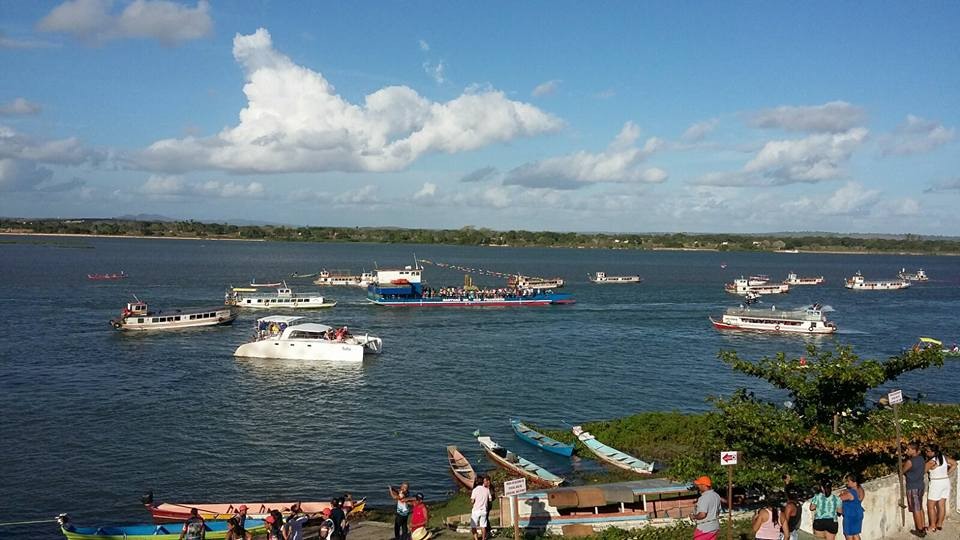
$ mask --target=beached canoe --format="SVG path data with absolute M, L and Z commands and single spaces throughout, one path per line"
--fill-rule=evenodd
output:
M 502 447 L 487 436 L 480 436 L 476 438 L 488 457 L 504 469 L 524 477 L 537 485 L 549 487 L 557 487 L 563 483 L 564 479 L 537 465 L 513 453 Z
M 518 438 L 528 443 L 538 447 L 546 451 L 568 457 L 572 455 L 574 446 L 562 443 L 536 431 L 530 428 L 518 420 L 513 419 L 511 424 Z
M 183 522 L 175 522 L 160 524 L 114 525 L 87 527 L 79 527 L 72 524 L 67 515 L 62 515 L 58 517 L 62 532 L 68 540 L 178 540 L 183 529 Z M 205 522 L 206 529 L 205 538 L 209 540 L 224 539 L 228 529 L 226 520 L 211 520 Z M 246 530 L 256 536 L 265 533 L 264 521 L 247 518 L 246 523 Z
M 248 518 L 263 519 L 272 509 L 280 510 L 284 515 L 288 514 L 290 507 L 298 501 L 288 502 L 245 502 L 223 503 L 166 503 L 152 504 L 152 502 L 145 502 L 144 506 L 149 510 L 155 523 L 182 522 L 189 518 L 191 509 L 196 507 L 201 518 L 207 520 L 224 520 L 228 519 L 237 513 L 240 506 L 246 506 Z M 301 508 L 304 513 L 311 514 L 319 513 L 332 507 L 329 502 L 300 502 Z
M 451 473 L 456 482 L 461 486 L 469 490 L 473 489 L 477 476 L 469 461 L 462 454 L 456 446 L 447 446 L 448 463 Z
M 641 474 L 652 474 L 655 463 L 648 463 L 628 454 L 599 442 L 592 434 L 583 430 L 581 426 L 574 426 L 572 430 L 579 440 L 601 460 L 616 467 Z

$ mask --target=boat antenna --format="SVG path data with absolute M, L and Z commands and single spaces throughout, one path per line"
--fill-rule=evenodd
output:
M 415 253 L 415 251 L 413 255 L 415 264 L 414 268 L 418 270 L 420 269 L 419 264 Z
M 132 294 L 132 295 L 137 302 L 140 302 L 139 298 L 134 294 Z

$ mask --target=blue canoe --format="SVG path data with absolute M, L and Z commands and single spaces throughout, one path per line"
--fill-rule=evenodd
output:
M 95 527 L 78 527 L 69 522 L 69 518 L 65 516 L 60 517 L 61 530 L 68 540 L 178 540 L 183 529 L 183 523 L 150 524 L 130 525 L 110 525 Z M 206 531 L 205 536 L 207 540 L 223 539 L 227 532 L 227 522 L 222 520 L 214 521 L 204 521 Z M 247 519 L 245 529 L 255 535 L 262 534 L 265 529 L 263 520 Z
M 518 420 L 512 419 L 511 424 L 518 438 L 528 443 L 538 447 L 546 451 L 568 457 L 572 455 L 574 446 L 562 443 L 536 431 L 530 428 Z
M 652 474 L 654 467 L 654 463 L 648 463 L 642 460 L 599 442 L 593 435 L 585 431 L 579 426 L 574 426 L 572 430 L 579 440 L 601 460 L 616 467 L 641 474 Z

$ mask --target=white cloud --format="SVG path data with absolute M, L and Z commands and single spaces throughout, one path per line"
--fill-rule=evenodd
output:
M 426 52 L 430 51 L 430 47 L 429 43 L 422 39 L 421 38 L 418 42 L 420 50 Z
M 8 127 L 0 125 L 0 158 L 13 158 L 53 164 L 76 165 L 88 162 L 96 163 L 105 158 L 103 154 L 85 147 L 78 138 L 71 138 L 55 140 L 38 140 L 16 132 Z
M 47 168 L 38 166 L 35 162 L 17 159 L 3 158 L 0 161 L 0 192 L 34 191 L 42 184 L 51 180 L 54 172 Z
M 21 39 L 8 37 L 0 30 L 0 48 L 13 49 L 30 49 L 51 48 L 58 47 L 58 44 L 34 39 Z
M 25 115 L 38 114 L 41 110 L 41 105 L 31 102 L 24 98 L 19 97 L 8 103 L 0 104 L 0 116 Z
M 590 184 L 603 183 L 659 183 L 665 181 L 668 176 L 664 170 L 657 168 L 646 168 L 643 163 L 648 157 L 662 147 L 662 140 L 655 138 L 649 138 L 642 148 L 635 145 L 640 133 L 639 129 L 633 122 L 627 122 L 614 140 L 604 152 L 593 154 L 582 151 L 563 156 L 548 158 L 543 160 L 522 165 L 507 173 L 503 183 L 533 187 L 546 187 L 556 189 L 576 189 Z
M 213 24 L 209 14 L 209 5 L 206 0 L 199 0 L 194 9 L 169 0 L 135 0 L 127 5 L 118 15 L 110 13 L 113 2 L 109 0 L 67 0 L 55 8 L 37 24 L 41 31 L 67 33 L 83 41 L 96 44 L 115 39 L 132 38 L 153 38 L 169 46 L 206 36 L 211 32 Z
M 438 84 L 442 84 L 446 81 L 444 72 L 445 68 L 444 62 L 440 60 L 437 64 L 432 64 L 428 61 L 423 62 L 423 70 Z
M 560 80 L 554 79 L 542 83 L 536 86 L 531 92 L 532 96 L 536 97 L 540 97 L 553 94 L 557 91 L 561 82 Z
M 836 178 L 842 175 L 842 167 L 849 159 L 854 151 L 867 139 L 868 131 L 864 128 L 855 128 L 846 132 L 833 134 L 818 134 L 795 140 L 770 141 L 744 166 L 743 171 L 747 173 L 761 174 L 773 180 L 775 184 L 782 184 L 800 182 L 817 182 Z
M 932 193 L 944 191 L 960 191 L 960 176 L 948 180 L 936 183 L 923 191 L 926 193 Z
M 145 195 L 161 199 L 208 198 L 223 198 L 227 199 L 240 198 L 251 198 L 258 199 L 267 197 L 264 186 L 259 182 L 240 183 L 211 180 L 197 183 L 193 183 L 178 175 L 151 175 L 143 185 L 139 188 L 139 192 Z
M 880 199 L 881 192 L 875 190 L 867 189 L 860 183 L 851 181 L 825 197 L 815 197 L 807 196 L 783 203 L 783 208 L 789 212 L 796 212 L 802 215 L 814 215 L 837 216 L 860 214 L 867 214 Z
M 437 185 L 429 182 L 425 182 L 420 190 L 414 194 L 413 198 L 416 200 L 433 198 L 437 193 Z
M 791 131 L 839 133 L 847 131 L 863 124 L 867 118 L 862 108 L 843 101 L 833 101 L 822 105 L 814 106 L 782 106 L 770 109 L 766 109 L 753 114 L 749 121 L 752 126 L 762 128 L 776 128 Z
M 381 201 L 377 194 L 377 188 L 373 185 L 366 185 L 354 190 L 350 190 L 334 196 L 332 200 L 335 204 L 345 206 L 373 206 L 378 205 Z
M 422 155 L 433 152 L 453 153 L 477 149 L 491 144 L 554 131 L 563 125 L 559 119 L 531 105 L 507 99 L 503 92 L 486 89 L 472 89 L 445 103 L 431 102 L 405 86 L 386 87 L 366 96 L 363 104 L 354 104 L 345 100 L 320 73 L 295 64 L 287 57 L 273 49 L 270 34 L 263 28 L 250 35 L 237 35 L 234 40 L 234 56 L 244 69 L 247 81 L 243 89 L 249 103 L 240 113 L 240 123 L 208 138 L 191 138 L 158 140 L 137 157 L 143 166 L 158 170 L 174 171 L 195 168 L 213 168 L 242 172 L 396 171 L 407 167 Z
M 682 140 L 686 142 L 697 142 L 701 141 L 709 134 L 714 131 L 719 122 L 717 119 L 710 119 L 696 123 L 687 128 L 681 137 Z
M 955 136 L 955 129 L 946 127 L 935 121 L 931 121 L 912 115 L 908 115 L 903 123 L 898 126 L 893 133 L 882 137 L 880 142 L 883 156 L 900 155 L 915 155 L 929 152 L 953 140 Z

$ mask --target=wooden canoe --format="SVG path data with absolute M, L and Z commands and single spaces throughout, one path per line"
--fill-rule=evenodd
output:
M 456 482 L 461 486 L 467 489 L 468 491 L 473 489 L 477 476 L 469 461 L 462 454 L 455 445 L 447 446 L 448 463 L 451 473 Z
M 533 463 L 509 451 L 502 447 L 487 436 L 478 436 L 478 441 L 488 457 L 504 469 L 524 477 L 538 485 L 548 487 L 557 487 L 563 483 L 564 479 Z
M 61 531 L 68 540 L 178 540 L 183 529 L 183 522 L 174 522 L 161 524 L 119 525 L 112 525 L 89 527 L 78 527 L 67 521 L 61 523 Z M 205 521 L 206 530 L 205 539 L 210 540 L 224 539 L 228 529 L 226 520 Z M 246 519 L 246 530 L 256 536 L 265 532 L 263 520 Z
M 511 420 L 511 424 L 518 438 L 528 443 L 538 447 L 546 451 L 568 457 L 572 455 L 574 448 L 572 445 L 562 443 L 530 428 L 518 420 Z
M 298 501 L 288 502 L 246 502 L 224 503 L 164 503 L 154 504 L 146 503 L 145 507 L 149 510 L 155 523 L 182 522 L 188 519 L 192 508 L 197 508 L 200 517 L 206 520 L 223 520 L 228 519 L 237 513 L 240 506 L 246 505 L 248 518 L 259 519 L 264 519 L 272 509 L 280 510 L 285 515 L 289 513 L 289 508 Z M 300 502 L 301 509 L 304 513 L 311 514 L 318 513 L 331 508 L 331 504 L 327 502 Z
M 575 426 L 571 429 L 581 442 L 602 461 L 622 469 L 634 472 L 640 474 L 652 474 L 655 463 L 648 463 L 628 454 L 599 442 L 592 434 L 583 430 L 581 426 Z

